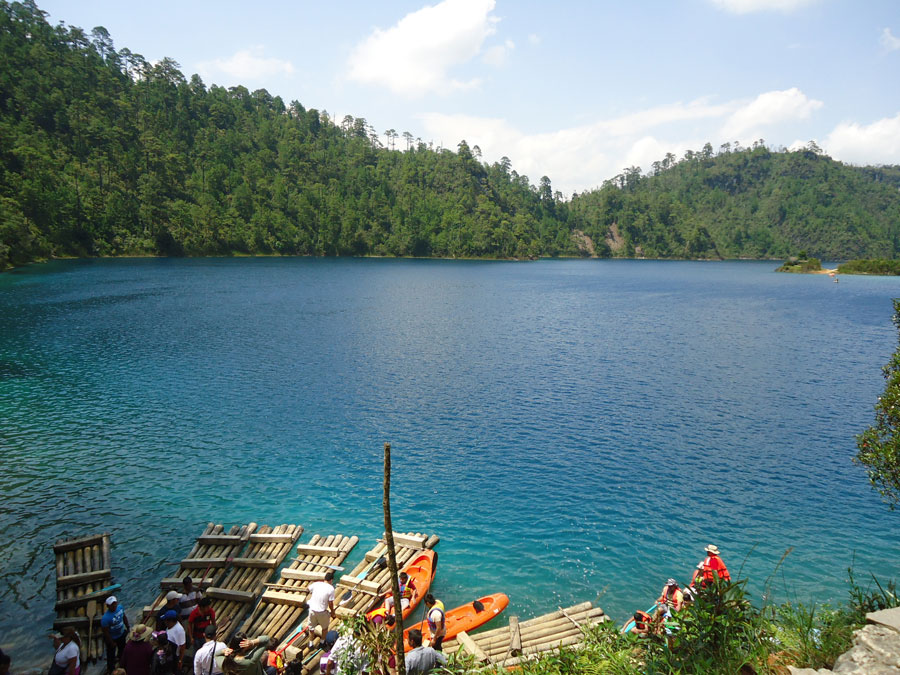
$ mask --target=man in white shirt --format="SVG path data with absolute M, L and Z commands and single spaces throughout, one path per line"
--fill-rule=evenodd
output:
M 183 672 L 183 663 L 185 650 L 186 638 L 185 630 L 177 620 L 177 614 L 175 610 L 170 610 L 163 616 L 166 626 L 166 633 L 168 641 L 175 645 L 177 652 L 178 673 Z
M 326 574 L 324 580 L 312 583 L 309 587 L 309 597 L 308 601 L 309 617 L 308 630 L 322 638 L 327 634 L 329 628 L 330 620 L 335 617 L 334 601 L 335 597 L 335 589 L 332 583 L 334 576 L 334 572 L 329 570 Z
M 222 675 L 221 662 L 214 658 L 214 654 L 224 649 L 228 646 L 222 642 L 216 641 L 216 628 L 213 624 L 206 627 L 204 634 L 205 640 L 204 645 L 195 653 L 193 669 L 194 675 Z

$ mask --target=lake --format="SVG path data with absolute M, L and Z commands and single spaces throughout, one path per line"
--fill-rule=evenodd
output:
M 62 537 L 111 532 L 114 577 L 126 608 L 147 604 L 207 523 L 303 524 L 305 534 L 357 534 L 362 538 L 347 564 L 355 564 L 380 534 L 383 442 L 392 442 L 394 529 L 440 535 L 435 593 L 450 607 L 501 590 L 522 619 L 571 603 L 593 600 L 617 620 L 651 603 L 668 576 L 686 582 L 708 543 L 717 543 L 733 575 L 740 570 L 757 602 L 766 589 L 773 600 L 842 600 L 847 597 L 846 570 L 852 564 L 861 579 L 898 577 L 900 514 L 888 510 L 853 463 L 854 436 L 870 423 L 883 383 L 881 368 L 897 345 L 890 298 L 900 296 L 900 278 L 775 274 L 773 262 L 567 261 L 513 262 L 240 258 L 61 261 L 0 275 L 0 534 L 0 647 L 13 653 L 14 666 L 49 663 L 55 580 L 52 543 Z

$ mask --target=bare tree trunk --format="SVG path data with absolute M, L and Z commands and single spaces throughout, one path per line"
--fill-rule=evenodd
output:
M 402 602 L 400 594 L 398 574 L 390 511 L 390 485 L 391 463 L 390 453 L 391 447 L 389 443 L 384 443 L 384 466 L 383 503 L 385 536 L 388 555 L 388 562 L 394 603 L 395 625 L 394 630 L 395 634 L 397 671 L 398 675 L 406 675 L 402 617 Z

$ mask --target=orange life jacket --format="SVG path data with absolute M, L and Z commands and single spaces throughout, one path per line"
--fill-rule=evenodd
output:
M 717 578 L 726 581 L 730 581 L 731 577 L 724 563 L 718 555 L 710 555 L 703 561 L 701 570 L 702 580 L 702 585 L 709 583 L 713 583 Z
M 652 617 L 645 612 L 639 610 L 636 614 L 640 616 L 640 620 L 635 619 L 635 627 L 639 630 L 645 630 L 652 621 Z

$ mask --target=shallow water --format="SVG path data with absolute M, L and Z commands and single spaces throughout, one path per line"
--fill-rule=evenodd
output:
M 52 624 L 54 593 L 53 541 L 108 530 L 112 535 L 114 576 L 126 607 L 152 601 L 158 583 L 208 522 L 301 523 L 307 532 L 357 534 L 362 538 L 349 562 L 356 562 L 381 532 L 382 443 L 394 445 L 394 529 L 439 533 L 442 540 L 435 589 L 450 607 L 491 592 L 505 591 L 522 618 L 578 601 L 594 600 L 617 620 L 653 599 L 667 576 L 687 580 L 706 543 L 717 543 L 733 572 L 742 567 L 757 600 L 786 548 L 794 547 L 772 585 L 775 599 L 844 599 L 849 564 L 861 575 L 897 576 L 899 514 L 889 512 L 851 461 L 855 435 L 873 419 L 872 407 L 884 384 L 879 371 L 897 344 L 890 298 L 900 295 L 900 279 L 774 274 L 775 263 L 614 261 L 474 262 L 389 260 L 209 259 L 57 262 L 0 276 L 0 536 L 0 647 L 12 651 L 15 666 L 50 661 L 43 634 Z

